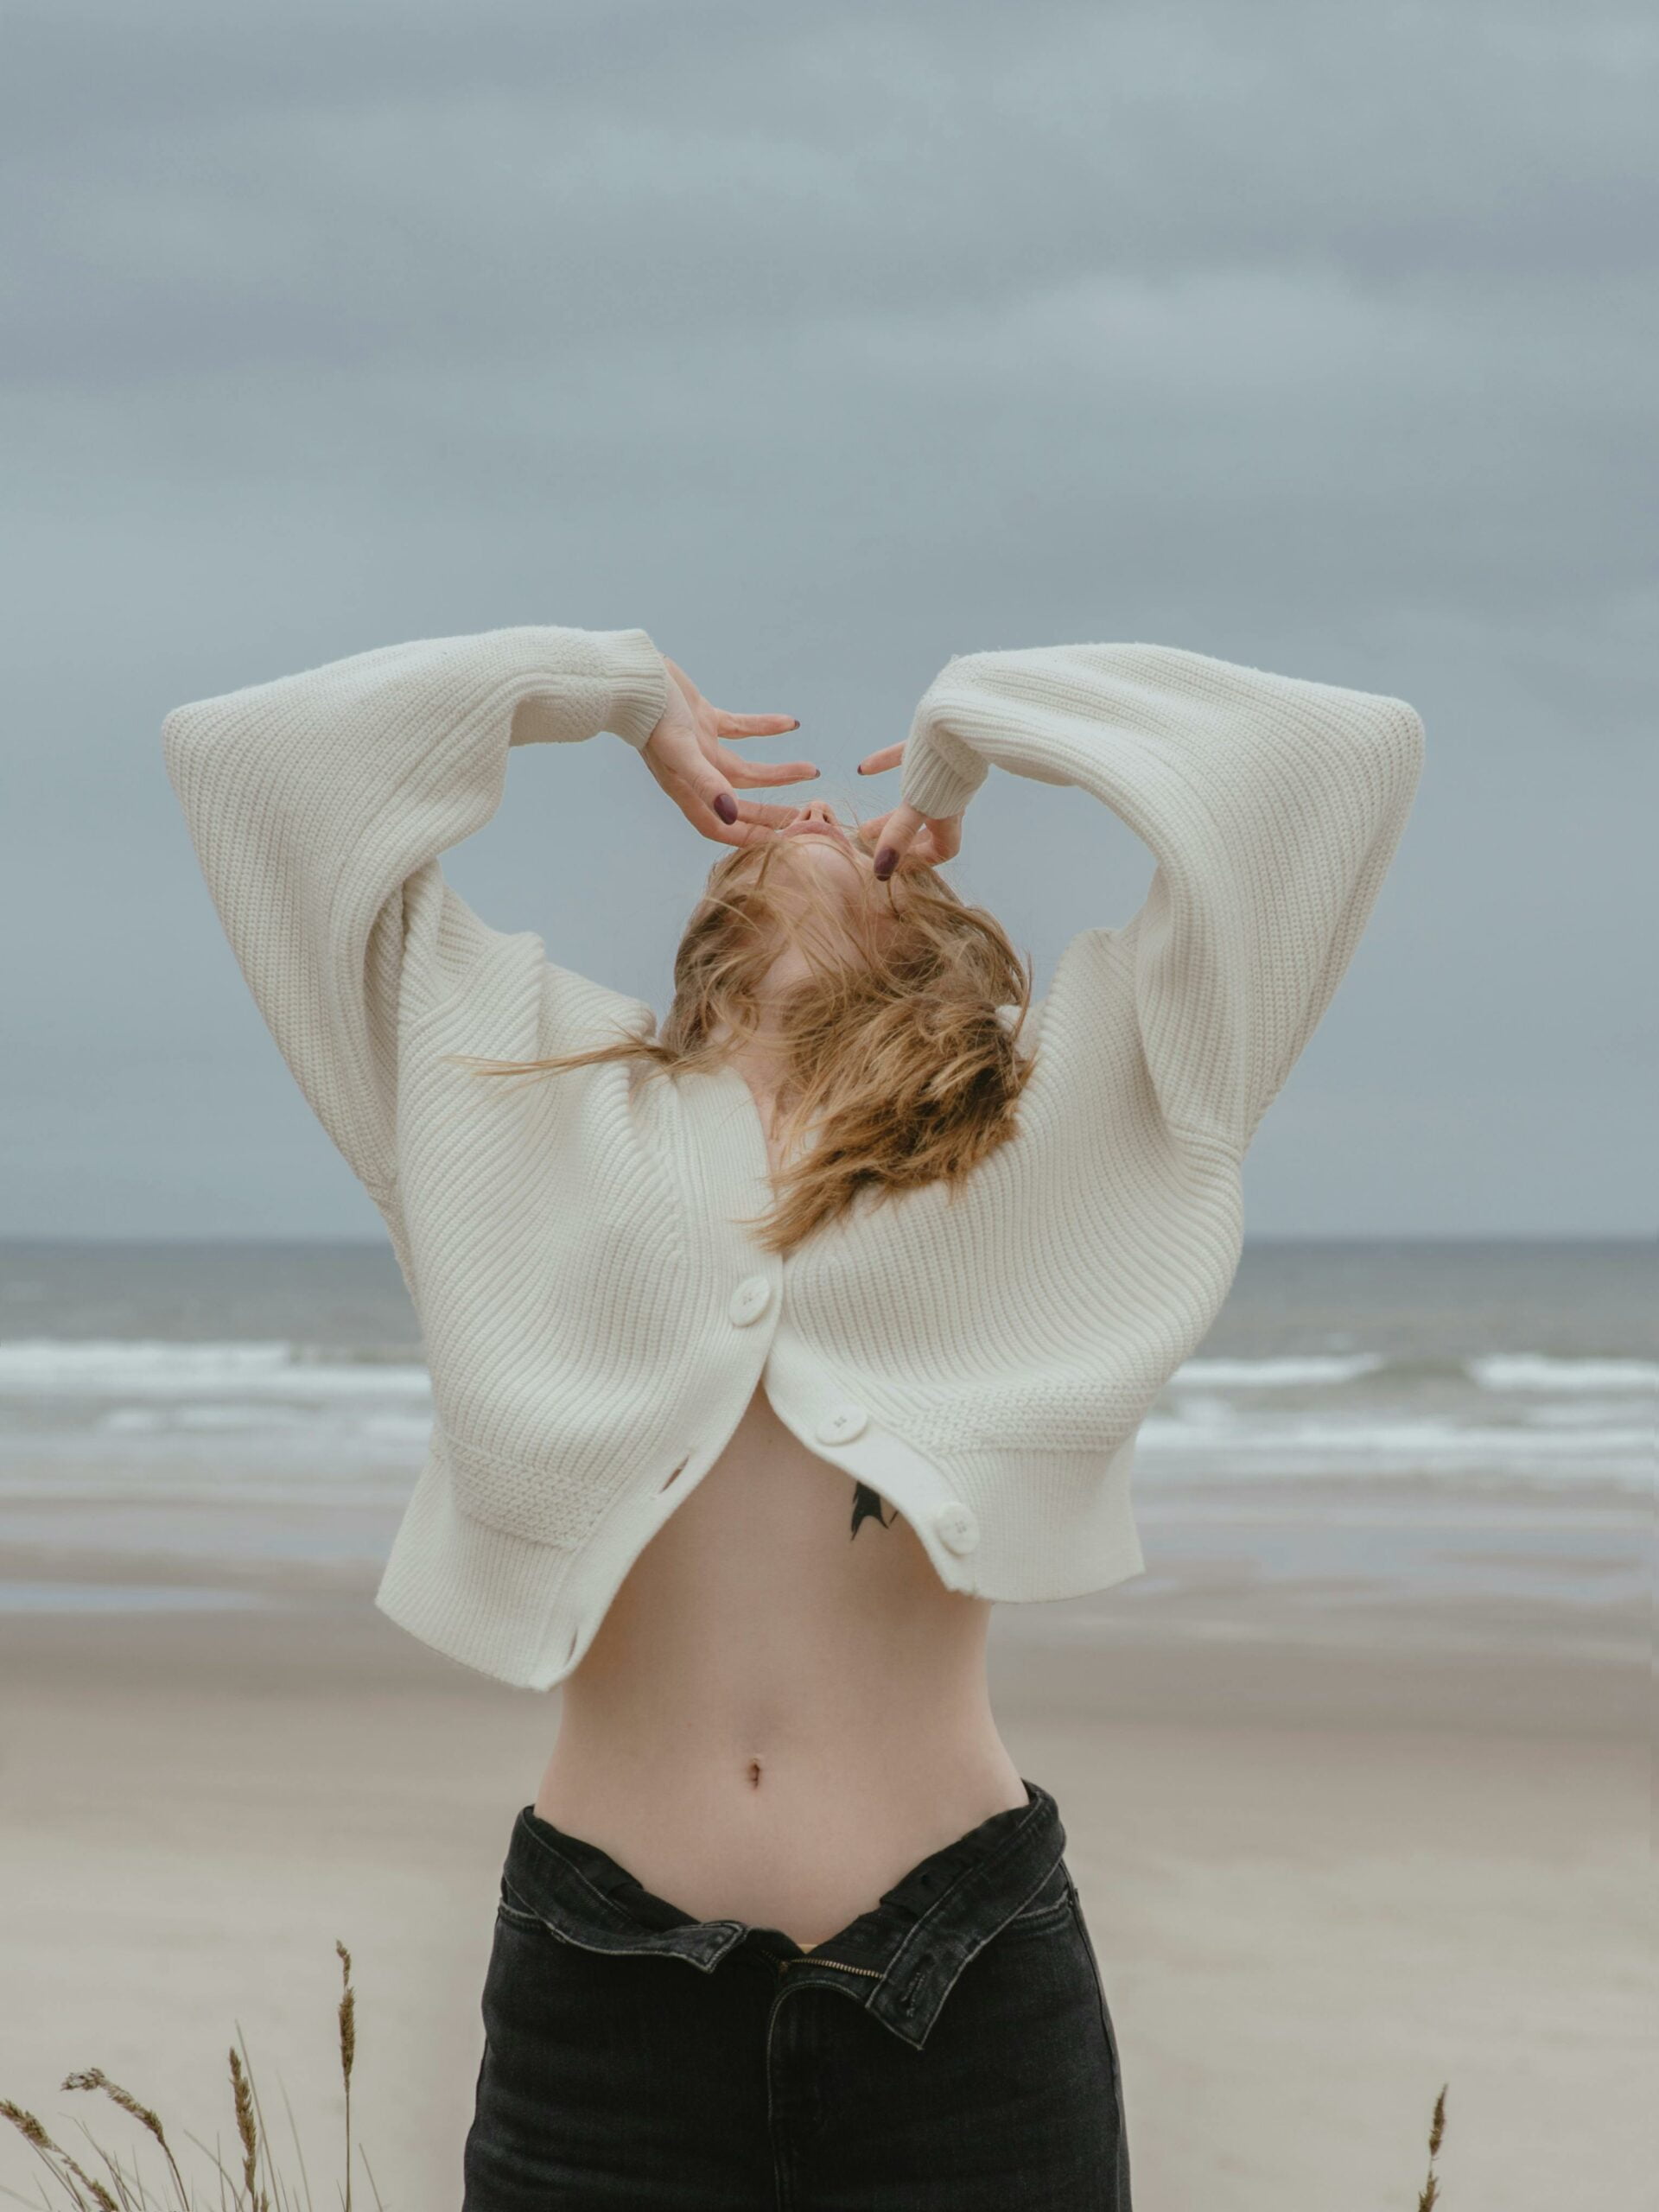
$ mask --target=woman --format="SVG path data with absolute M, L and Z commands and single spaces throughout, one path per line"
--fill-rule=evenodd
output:
M 378 1596 L 390 1617 L 448 1655 L 517 1685 L 563 1689 L 552 1760 L 510 1838 L 484 2003 L 486 2044 L 465 2161 L 467 2212 L 583 2206 L 1128 2207 L 1128 2168 L 1115 2039 L 1052 1795 L 1016 1772 L 989 1711 L 983 1660 L 989 1606 L 1101 1589 L 1141 1569 L 1128 1478 L 1141 1419 L 1216 1315 L 1238 1262 L 1242 1156 L 1346 969 L 1398 842 L 1421 768 L 1422 724 L 1403 703 L 1154 646 L 1090 645 L 954 658 L 922 699 L 907 741 L 860 764 L 903 768 L 899 805 L 862 828 L 746 795 L 817 772 L 745 764 L 730 741 L 793 729 L 792 717 L 719 714 L 644 633 L 531 626 L 391 647 L 175 712 L 164 731 L 168 764 L 233 948 L 289 1065 L 382 1212 L 420 1317 L 435 1397 L 434 1440 Z M 626 741 L 698 832 L 728 847 L 683 938 L 669 1018 L 550 963 L 537 938 L 489 930 L 443 880 L 438 856 L 494 812 L 515 744 L 582 741 L 606 730 Z M 1143 836 L 1158 864 L 1141 911 L 1067 945 L 1040 1009 L 1002 931 L 943 881 L 967 805 L 991 766 L 1089 791 Z

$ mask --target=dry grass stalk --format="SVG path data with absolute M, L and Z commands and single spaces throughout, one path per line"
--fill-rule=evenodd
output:
M 76 2126 L 108 2174 L 114 2187 L 118 2212 L 129 2212 L 138 2202 L 129 2189 L 119 2165 L 92 2136 L 85 2121 L 77 2118 Z M 108 2193 L 101 2183 L 92 2182 L 89 2176 L 88 2186 L 92 2188 L 95 2200 L 102 2209 Z
M 51 2147 L 50 2139 L 44 2127 L 36 2116 L 8 2100 L 0 2102 L 0 2114 L 14 2126 L 31 2146 L 38 2150 Z
M 269 2212 L 269 2200 L 261 2196 L 257 2181 L 259 2139 L 249 2079 L 238 2050 L 232 2045 L 228 2055 L 232 2087 L 235 2119 L 245 2158 L 243 2183 L 251 2212 Z
M 1445 2132 L 1447 2085 L 1443 2085 L 1433 2107 L 1428 2142 L 1429 2164 L 1425 2186 L 1420 2193 L 1418 2212 L 1434 2212 L 1440 2201 L 1439 2182 L 1436 2165 Z
M 352 2212 L 351 2177 L 352 2158 L 351 2120 L 351 2086 L 355 2052 L 355 1999 L 351 1980 L 352 1967 L 351 1955 L 341 1941 L 336 1938 L 335 1950 L 342 1966 L 342 1993 L 338 2008 L 338 2031 L 345 2100 L 345 2187 L 343 2212 Z
M 87 2193 L 100 2212 L 121 2212 L 115 2200 L 100 2182 L 87 2173 L 67 2151 L 61 2151 L 60 2154 L 69 2172 Z
M 54 2181 L 68 2193 L 70 2203 L 88 2212 L 119 2212 L 119 2208 L 101 2184 L 82 2169 L 73 2157 L 54 2141 L 37 2116 L 8 2100 L 0 2101 L 0 2114 L 15 2127 L 45 2166 Z
M 266 2181 L 275 2191 L 276 2212 L 289 2212 L 287 2195 L 274 2164 L 270 2145 L 270 2133 L 266 2124 L 257 2082 L 247 2050 L 245 2039 L 238 2023 L 237 2038 L 248 2082 L 259 2153 L 264 2163 Z
M 100 2069 L 94 2068 L 69 2075 L 62 2085 L 66 2090 L 100 2090 L 150 2133 L 165 2156 L 180 2206 L 187 2212 L 189 2203 L 188 2195 L 158 2114 L 119 2085 L 111 2082 Z

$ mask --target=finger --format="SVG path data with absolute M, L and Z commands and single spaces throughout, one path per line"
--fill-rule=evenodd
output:
M 676 765 L 673 773 L 674 794 L 677 803 L 699 828 L 706 827 L 699 817 L 707 814 L 728 829 L 740 819 L 741 805 L 734 791 L 717 766 L 699 753 L 689 762 Z
M 764 785 L 798 782 L 817 778 L 820 772 L 816 764 L 804 760 L 779 763 L 753 762 L 728 750 L 723 745 L 716 744 L 710 756 L 734 787 Z
M 855 825 L 853 835 L 872 855 L 881 849 L 887 842 L 886 834 L 887 826 L 893 819 L 897 809 L 889 809 L 872 817 L 862 818 Z
M 924 817 L 912 807 L 901 803 L 887 818 L 874 856 L 874 868 L 877 880 L 887 881 L 915 840 L 918 833 L 924 827 Z
M 896 806 L 870 817 L 861 817 L 856 824 L 854 832 L 856 836 L 868 842 L 880 842 L 887 825 L 893 820 L 899 809 Z
M 739 801 L 739 815 L 741 821 L 777 830 L 784 827 L 798 815 L 800 809 L 791 805 L 774 805 L 741 797 Z
M 736 800 L 736 815 L 729 823 L 715 811 L 712 804 L 679 781 L 671 795 L 694 828 L 702 835 L 715 842 L 733 845 L 744 845 L 774 837 L 799 810 L 793 807 L 769 804 L 747 798 Z
M 925 823 L 906 849 L 902 852 L 897 865 L 900 870 L 911 870 L 924 867 L 931 868 L 950 855 L 938 849 L 931 826 Z
M 694 815 L 688 809 L 688 818 L 703 838 L 727 847 L 741 848 L 771 840 L 775 834 L 772 830 L 741 821 L 728 827 L 711 816 Z
M 736 715 L 715 710 L 717 734 L 721 737 L 737 739 L 755 736 L 780 734 L 801 727 L 798 718 L 779 715 Z
M 902 741 L 880 749 L 867 756 L 857 766 L 857 772 L 866 775 L 880 773 L 900 763 L 905 748 Z
M 727 829 L 740 821 L 743 804 L 717 765 L 702 751 L 694 737 L 675 731 L 647 748 L 643 757 L 655 779 L 695 827 L 704 836 L 714 836 L 715 824 Z M 793 810 L 772 809 L 763 810 L 785 819 Z
M 910 864 L 931 866 L 956 856 L 961 849 L 960 820 L 926 818 L 904 857 Z M 868 849 L 880 849 L 884 841 L 883 832 L 894 810 L 862 819 L 855 825 L 853 835 Z

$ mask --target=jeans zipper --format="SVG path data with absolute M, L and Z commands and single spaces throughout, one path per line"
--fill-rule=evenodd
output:
M 779 1959 L 777 1962 L 780 1974 L 787 1967 L 800 1964 L 814 1964 L 829 1967 L 839 1971 L 879 1979 L 884 1978 L 883 1971 L 861 1968 L 830 1959 L 821 1959 L 810 1953 L 798 1958 Z

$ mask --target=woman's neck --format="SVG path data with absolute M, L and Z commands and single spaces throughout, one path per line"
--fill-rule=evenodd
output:
M 791 949 L 779 957 L 753 993 L 753 1023 L 731 1049 L 729 1063 L 741 1072 L 759 1100 L 772 1103 L 784 1084 L 789 1057 L 782 1012 L 785 996 L 810 971 Z

